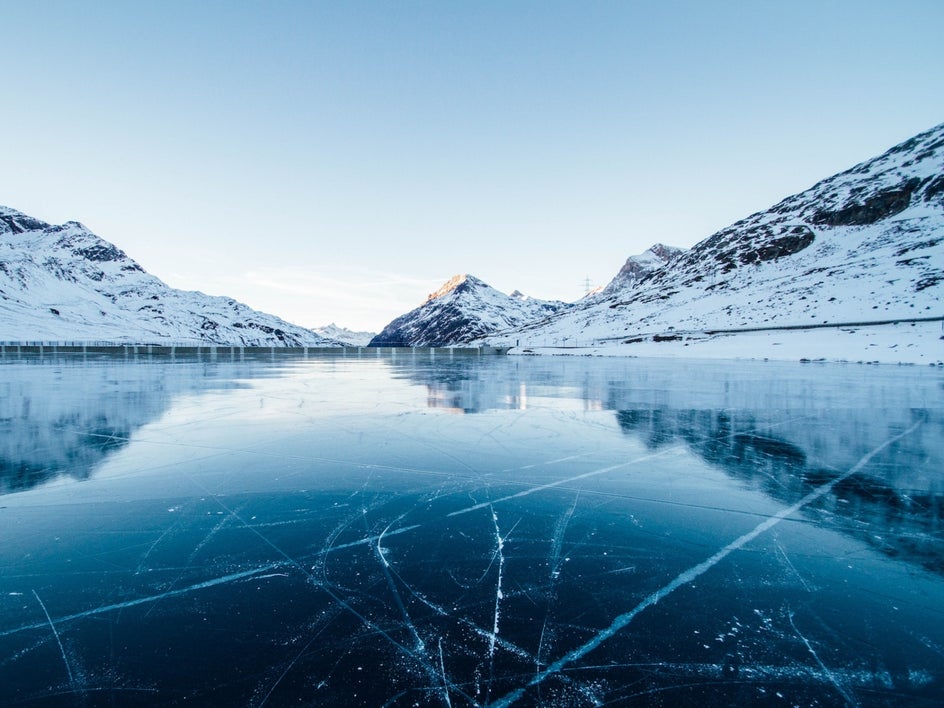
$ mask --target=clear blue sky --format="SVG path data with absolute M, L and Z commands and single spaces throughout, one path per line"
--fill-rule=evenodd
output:
M 538 297 L 572 300 L 582 295 L 584 277 L 605 285 L 627 257 L 658 241 L 687 247 L 745 216 L 944 120 L 944 3 L 940 0 L 612 2 L 349 2 L 11 2 L 0 0 L 3 27 L 0 202 L 53 223 L 78 219 L 172 286 L 231 296 L 302 325 L 338 324 L 374 330 L 411 308 L 453 274 L 469 271 L 507 293 L 516 288 Z

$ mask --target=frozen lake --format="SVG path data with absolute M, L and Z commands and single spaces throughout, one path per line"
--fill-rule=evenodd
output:
M 304 357 L 265 356 L 234 361 L 156 357 L 10 356 L 0 359 L 0 705 L 340 705 L 389 706 L 722 704 L 849 705 L 940 704 L 944 697 L 944 372 L 927 367 L 462 356 L 440 351 Z

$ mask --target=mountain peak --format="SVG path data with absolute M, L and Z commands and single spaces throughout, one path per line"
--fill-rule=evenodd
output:
M 645 276 L 660 268 L 680 254 L 685 253 L 686 249 L 669 246 L 657 242 L 641 254 L 630 256 L 613 279 L 601 292 L 605 297 L 625 289 L 632 287 Z
M 491 287 L 479 279 L 469 274 L 457 274 L 451 278 L 436 291 L 428 295 L 424 304 L 443 297 L 454 291 L 462 292 L 479 287 Z
M 371 346 L 449 346 L 468 343 L 497 331 L 506 330 L 546 317 L 566 306 L 561 302 L 550 302 L 529 298 L 516 291 L 512 296 L 506 295 L 471 275 L 461 274 L 453 277 L 438 290 L 430 295 L 422 305 L 390 322 L 371 342 Z
M 670 246 L 657 242 L 644 253 L 651 253 L 664 260 L 668 260 L 677 255 L 685 249 Z
M 366 346 L 376 334 L 375 332 L 363 332 L 353 331 L 347 328 L 339 326 L 333 321 L 330 325 L 312 328 L 315 333 L 331 341 L 344 346 L 360 347 Z

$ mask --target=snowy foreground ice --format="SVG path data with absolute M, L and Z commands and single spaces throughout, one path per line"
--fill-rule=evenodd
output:
M 944 373 L 935 368 L 750 362 L 468 356 L 384 351 L 306 359 L 279 355 L 224 362 L 150 357 L 7 357 L 0 359 L 0 492 L 0 705 L 500 705 L 938 705 L 944 698 Z

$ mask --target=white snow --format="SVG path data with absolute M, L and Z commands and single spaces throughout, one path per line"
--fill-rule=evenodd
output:
M 330 346 L 336 343 L 306 329 L 254 310 L 230 298 L 173 289 L 145 271 L 128 256 L 75 221 L 54 227 L 8 208 L 0 207 L 0 341 L 78 341 L 154 343 L 191 343 L 278 346 Z
M 617 292 L 586 299 L 545 321 L 484 339 L 488 344 L 546 353 L 549 347 L 583 347 L 558 353 L 798 359 L 935 363 L 944 357 L 941 324 L 910 321 L 944 317 L 941 300 L 944 270 L 944 124 L 778 204 L 722 230 Z M 797 329 L 708 336 L 706 331 L 796 327 Z M 653 337 L 686 337 L 678 341 L 653 342 Z M 826 329 L 803 330 L 803 327 L 837 325 Z M 895 321 L 901 325 L 877 324 Z
M 801 360 L 863 363 L 944 365 L 944 332 L 941 321 L 878 325 L 865 327 L 840 327 L 793 331 L 771 331 L 713 334 L 688 332 L 679 334 L 680 340 L 654 341 L 651 337 L 626 345 L 622 341 L 610 342 L 574 339 L 565 346 L 522 345 L 508 350 L 512 354 L 623 356 L 672 358 Z
M 413 346 L 445 346 L 465 343 L 494 332 L 512 330 L 553 313 L 566 306 L 564 302 L 546 301 L 528 297 L 516 291 L 511 295 L 506 295 L 473 276 L 464 274 L 455 276 L 435 292 L 429 295 L 422 305 L 389 323 L 375 340 L 374 344 Z
M 365 347 L 376 334 L 375 332 L 365 332 L 355 331 L 339 326 L 332 322 L 331 324 L 319 327 L 315 327 L 313 331 L 319 335 L 327 339 L 337 341 L 345 346 L 358 347 L 356 346 Z

